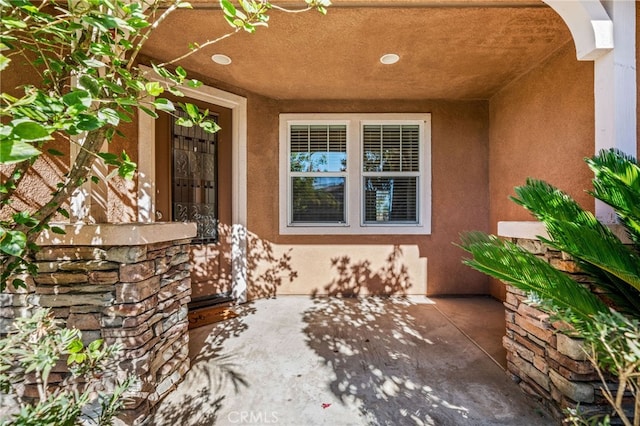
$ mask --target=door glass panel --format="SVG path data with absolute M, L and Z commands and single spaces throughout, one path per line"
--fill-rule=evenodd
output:
M 192 243 L 210 243 L 217 242 L 218 238 L 217 174 L 217 135 L 208 133 L 196 126 L 192 127 L 179 126 L 173 118 L 173 141 L 172 154 L 173 158 L 172 197 L 173 221 L 195 222 L 197 226 L 197 235 Z M 176 115 L 186 117 L 186 114 L 180 111 Z M 211 117 L 215 122 L 217 117 Z

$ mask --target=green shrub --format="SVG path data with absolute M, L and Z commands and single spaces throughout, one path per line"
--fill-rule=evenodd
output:
M 113 418 L 122 407 L 124 394 L 133 384 L 133 377 L 128 377 L 121 381 L 117 381 L 114 361 L 120 350 L 118 345 L 104 345 L 102 340 L 96 340 L 86 346 L 82 343 L 80 330 L 60 327 L 60 320 L 54 319 L 50 310 L 39 308 L 31 317 L 17 318 L 12 332 L 0 340 L 0 391 L 15 398 L 19 410 L 5 419 L 2 425 L 42 425 L 111 424 Z M 70 374 L 61 384 L 51 385 L 49 381 L 51 372 L 59 365 L 59 361 L 66 362 Z M 36 384 L 38 395 L 37 399 L 24 397 L 25 384 Z

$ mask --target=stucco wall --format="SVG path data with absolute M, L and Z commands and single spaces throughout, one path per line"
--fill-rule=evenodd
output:
M 263 296 L 266 289 L 282 294 L 330 293 L 339 294 L 353 290 L 358 280 L 369 279 L 370 291 L 377 292 L 386 284 L 411 294 L 475 294 L 488 292 L 488 279 L 461 264 L 462 250 L 454 246 L 460 232 L 477 229 L 488 230 L 488 107 L 487 102 L 405 101 L 277 101 L 253 96 L 248 99 L 248 229 L 250 233 L 249 265 L 256 267 L 248 273 L 256 291 Z M 280 236 L 278 230 L 278 114 L 295 112 L 427 112 L 432 114 L 432 234 L 425 236 Z
M 9 206 L 0 207 L 0 219 L 7 219 L 15 211 L 26 211 L 33 212 L 43 204 L 43 200 L 48 200 L 55 189 L 55 185 L 69 169 L 68 162 L 69 144 L 61 140 L 52 140 L 45 145 L 45 153 L 39 157 L 34 166 L 27 174 L 19 186 L 19 193 L 13 198 L 13 202 Z M 24 90 L 23 86 L 39 80 L 38 70 L 31 65 L 26 63 L 22 57 L 14 57 L 10 66 L 0 74 L 0 93 L 7 93 L 16 97 L 24 97 Z M 0 181 L 4 181 L 16 165 L 0 165 Z M 51 156 L 46 153 L 46 149 L 54 149 L 61 152 L 64 156 Z M 62 206 L 68 209 L 68 205 Z
M 0 209 L 0 219 L 9 217 L 13 211 L 28 211 L 33 212 L 50 199 L 50 194 L 55 191 L 57 183 L 64 180 L 63 175 L 69 171 L 70 151 L 70 142 L 58 137 L 54 140 L 46 143 L 43 152 L 20 185 L 18 194 L 11 205 Z M 100 192 L 104 186 L 108 192 L 108 196 L 98 195 L 98 199 L 107 200 L 108 211 L 106 215 L 99 213 L 95 220 L 102 222 L 106 221 L 118 223 L 137 221 L 136 195 L 137 187 L 137 178 L 127 181 L 116 176 L 105 185 L 101 184 L 96 190 Z M 18 57 L 8 70 L 3 72 L 0 81 L 0 91 L 19 97 L 24 95 L 23 85 L 41 81 L 34 67 L 23 64 Z M 116 136 L 108 147 L 108 151 L 119 155 L 124 149 L 130 157 L 132 161 L 137 162 L 137 123 L 135 116 L 131 123 L 121 123 L 119 129 L 126 137 Z M 4 179 L 10 172 L 12 165 L 0 165 L 0 179 Z M 53 156 L 46 153 L 50 148 L 61 152 L 64 156 Z M 54 221 L 67 221 L 62 215 L 56 215 Z M 66 202 L 63 208 L 71 210 Z M 20 72 L 14 71 L 20 67 Z M 101 209 L 97 208 L 93 213 Z
M 543 179 L 567 192 L 586 208 L 593 211 L 595 201 L 584 192 L 589 188 L 592 174 L 582 159 L 594 153 L 594 132 L 593 61 L 577 62 L 574 45 L 570 42 L 561 48 L 544 62 L 503 89 L 490 100 L 489 163 L 490 230 L 495 234 L 498 221 L 533 220 L 532 216 L 524 209 L 509 200 L 515 186 L 523 185 L 527 177 Z M 502 285 L 492 282 L 491 293 L 498 297 L 504 296 Z

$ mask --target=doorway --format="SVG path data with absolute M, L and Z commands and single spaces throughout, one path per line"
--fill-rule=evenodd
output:
M 156 221 L 183 221 L 196 222 L 199 234 L 192 240 L 190 252 L 192 291 L 192 300 L 189 306 L 189 311 L 221 304 L 231 301 L 232 284 L 231 239 L 230 231 L 232 220 L 232 113 L 230 109 L 196 100 L 171 99 L 175 102 L 188 102 L 196 105 L 202 110 L 208 110 L 212 118 L 221 128 L 216 134 L 209 134 L 196 127 L 184 127 L 176 124 L 176 118 L 161 111 L 155 123 L 156 143 L 155 149 L 156 179 Z

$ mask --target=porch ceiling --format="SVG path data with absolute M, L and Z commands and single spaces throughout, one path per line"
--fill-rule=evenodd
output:
M 316 13 L 288 14 L 272 10 L 269 28 L 259 28 L 255 34 L 238 33 L 179 62 L 187 70 L 206 77 L 213 83 L 219 82 L 277 99 L 488 99 L 502 87 L 533 67 L 571 39 L 568 28 L 555 12 L 540 1 L 421 0 L 403 1 L 360 0 L 335 0 L 326 17 Z M 202 42 L 218 37 L 230 30 L 219 9 L 207 7 L 196 1 L 194 10 L 178 10 L 160 26 L 142 52 L 159 62 L 172 59 L 187 51 L 190 42 Z M 210 58 L 215 52 L 230 56 L 233 64 L 225 66 L 214 64 Z M 382 65 L 378 60 L 384 53 L 397 53 L 401 61 L 392 65 Z

